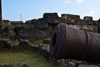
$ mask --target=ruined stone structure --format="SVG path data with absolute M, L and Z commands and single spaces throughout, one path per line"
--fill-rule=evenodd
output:
M 78 15 L 64 14 L 62 14 L 61 18 L 60 16 L 59 18 L 57 13 L 44 13 L 43 18 L 29 20 L 24 23 L 26 24 L 23 24 L 23 30 L 21 30 L 21 33 L 19 32 L 20 35 L 22 33 L 26 34 L 27 33 L 27 37 L 29 35 L 40 37 L 42 37 L 46 36 L 47 33 L 45 33 L 46 30 L 50 31 L 51 30 L 52 31 L 55 26 L 60 23 L 65 23 L 70 26 L 78 29 L 85 30 L 98 33 L 98 21 L 93 21 L 93 18 L 88 16 L 84 17 L 84 19 L 80 19 L 80 16 Z M 27 31 L 32 30 L 29 32 L 26 31 L 29 30 Z
M 66 23 L 68 25 L 77 29 L 90 31 L 93 32 L 100 33 L 99 29 L 100 27 L 100 21 L 94 21 L 92 17 L 88 16 L 85 16 L 84 19 L 80 19 L 80 16 L 78 15 L 66 14 L 62 14 L 60 18 L 57 13 L 44 13 L 43 16 L 43 18 L 29 20 L 24 23 L 21 21 L 14 21 L 4 20 L 5 23 L 9 25 L 8 30 L 9 28 L 8 32 L 6 32 L 7 34 L 10 30 L 10 34 L 12 34 L 12 36 L 16 36 L 20 38 L 28 38 L 32 37 L 39 38 L 46 38 L 51 37 L 52 32 L 55 26 L 60 23 Z M 14 34 L 16 35 L 13 35 Z
M 10 24 L 15 27 L 19 25 L 19 26 L 23 24 L 23 22 L 21 21 L 10 21 Z

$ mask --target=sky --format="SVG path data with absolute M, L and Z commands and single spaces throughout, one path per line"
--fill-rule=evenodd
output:
M 34 19 L 42 18 L 44 13 L 54 13 L 54 12 L 58 13 L 58 14 L 60 18 L 61 14 L 71 14 L 80 15 L 80 17 L 82 20 L 84 16 L 92 16 L 93 18 L 93 20 L 98 20 L 100 16 L 100 0 L 2 0 L 2 18 L 6 20 L 15 21 L 19 21 L 21 20 L 25 22 L 25 21 L 29 20 Z M 20 19 L 20 15 L 23 18 L 21 19 Z

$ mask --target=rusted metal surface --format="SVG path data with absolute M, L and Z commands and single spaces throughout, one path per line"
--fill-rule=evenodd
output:
M 57 25 L 54 30 L 52 36 L 50 46 L 50 53 L 54 58 L 59 59 L 72 59 L 83 60 L 91 62 L 100 63 L 100 34 L 89 32 L 83 30 L 79 30 L 71 27 L 63 23 L 61 23 Z

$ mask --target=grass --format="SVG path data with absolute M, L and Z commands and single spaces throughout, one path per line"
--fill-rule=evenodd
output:
M 37 54 L 33 51 L 29 50 L 14 50 L 16 51 L 10 50 L 2 50 L 4 51 L 0 51 L 0 64 L 11 63 L 21 63 L 28 62 L 30 65 L 30 67 L 56 67 L 58 66 L 54 66 L 53 63 L 54 62 L 48 62 L 45 60 L 46 59 L 42 57 Z

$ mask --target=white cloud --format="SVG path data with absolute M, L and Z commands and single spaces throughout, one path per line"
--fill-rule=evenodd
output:
M 80 3 L 84 1 L 85 0 L 74 0 L 79 3 Z
M 89 12 L 84 15 L 87 16 L 91 16 L 95 19 L 93 20 L 98 20 L 100 16 L 100 14 L 97 12 L 93 11 L 89 11 Z
M 73 3 L 77 2 L 75 3 L 81 3 L 85 0 L 66 0 L 62 2 L 62 4 Z
M 66 1 L 69 3 L 71 3 L 71 1 Z
M 61 2 L 64 4 L 71 3 L 71 1 L 67 0 L 63 1 L 65 2 Z

